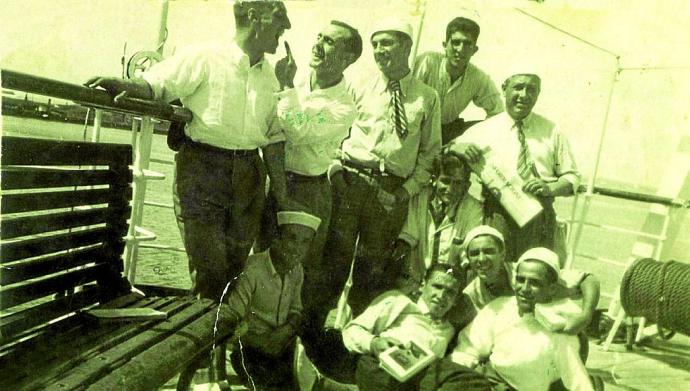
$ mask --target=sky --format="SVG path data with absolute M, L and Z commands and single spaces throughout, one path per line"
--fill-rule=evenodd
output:
M 631 186 L 655 189 L 668 175 L 679 174 L 666 164 L 666 158 L 674 153 L 682 137 L 690 137 L 690 33 L 690 2 L 679 0 L 648 1 L 638 0 L 607 0 L 482 1 L 428 0 L 418 51 L 440 50 L 446 23 L 456 16 L 467 16 L 477 20 L 482 30 L 473 62 L 489 73 L 498 85 L 511 72 L 530 70 L 541 75 L 544 87 L 534 110 L 554 120 L 570 140 L 583 173 L 592 177 L 600 137 L 605 127 L 603 155 L 597 178 Z M 1 0 L 0 5 L 0 67 L 80 84 L 93 75 L 120 76 L 123 50 L 127 59 L 138 51 L 156 49 L 162 0 Z M 368 41 L 370 27 L 378 18 L 393 15 L 410 21 L 417 35 L 422 13 L 415 0 L 315 0 L 311 1 L 285 1 L 293 27 L 284 36 L 291 46 L 299 67 L 298 76 L 308 72 L 307 59 L 317 33 L 332 19 L 340 19 L 358 27 L 365 39 L 365 50 L 361 59 L 346 72 L 348 78 L 376 71 Z M 233 32 L 232 2 L 225 0 L 170 0 L 164 56 L 196 42 L 215 40 L 230 42 Z M 481 111 L 470 108 L 466 117 L 481 117 Z M 278 54 L 268 59 L 274 62 L 284 55 L 281 44 Z M 664 69 L 627 69 L 647 67 Z

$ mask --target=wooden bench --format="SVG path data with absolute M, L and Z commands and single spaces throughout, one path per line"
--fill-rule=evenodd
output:
M 113 390 L 150 390 L 160 387 L 191 363 L 208 354 L 212 346 L 228 337 L 233 330 L 222 322 L 217 323 L 215 302 L 184 297 L 146 297 L 131 292 L 129 282 L 122 277 L 123 265 L 122 256 L 131 208 L 129 204 L 132 196 L 131 146 L 9 137 L 2 137 L 2 153 L 0 251 L 0 390 L 72 390 L 76 389 Z M 164 312 L 168 319 L 127 322 L 105 322 L 92 320 L 82 311 L 97 308 L 141 308 L 151 308 Z

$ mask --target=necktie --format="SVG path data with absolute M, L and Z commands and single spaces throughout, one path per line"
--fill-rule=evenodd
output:
M 391 94 L 391 100 L 390 105 L 392 110 L 391 119 L 394 125 L 396 132 L 401 139 L 404 139 L 407 135 L 407 120 L 402 100 L 400 82 L 396 80 L 391 80 L 388 85 L 388 88 Z
M 516 128 L 519 142 L 520 142 L 520 149 L 518 157 L 517 168 L 518 173 L 523 180 L 530 180 L 536 171 L 531 160 L 528 147 L 526 143 L 523 129 L 524 125 L 522 121 L 519 120 L 515 122 L 514 128 Z

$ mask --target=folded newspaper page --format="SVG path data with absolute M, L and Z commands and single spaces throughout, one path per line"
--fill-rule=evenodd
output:
M 543 209 L 539 201 L 533 196 L 524 192 L 522 189 L 524 182 L 517 172 L 516 168 L 512 168 L 508 167 L 499 160 L 494 158 L 491 147 L 487 146 L 482 149 L 484 158 L 483 162 L 479 164 L 474 163 L 470 163 L 472 170 L 479 175 L 482 182 L 498 199 L 501 204 L 514 220 L 518 226 L 523 227 L 539 214 Z

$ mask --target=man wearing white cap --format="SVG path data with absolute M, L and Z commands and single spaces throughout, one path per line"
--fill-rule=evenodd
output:
M 446 31 L 446 36 L 443 44 L 444 52 L 426 52 L 416 57 L 414 65 L 414 75 L 438 92 L 441 101 L 442 131 L 443 145 L 464 132 L 467 128 L 479 121 L 465 121 L 460 116 L 471 102 L 483 109 L 487 117 L 495 115 L 503 111 L 503 103 L 499 92 L 495 84 L 487 74 L 469 61 L 478 50 L 477 42 L 480 31 L 479 25 L 473 20 L 463 17 L 456 17 L 447 24 Z
M 279 226 L 279 236 L 274 239 L 269 249 L 263 252 L 250 255 L 247 264 L 230 294 L 226 304 L 221 305 L 221 314 L 237 324 L 243 321 L 248 325 L 247 333 L 239 338 L 241 346 L 234 346 L 231 357 L 233 367 L 248 388 L 251 382 L 261 389 L 296 389 L 292 374 L 292 361 L 295 338 L 301 322 L 302 312 L 301 291 L 303 280 L 302 260 L 306 254 L 321 221 L 318 217 L 303 212 L 285 211 L 277 213 L 277 222 Z
M 470 163 L 481 164 L 485 148 L 490 148 L 496 164 L 503 168 L 508 177 L 520 177 L 524 184 L 522 191 L 537 198 L 544 210 L 522 228 L 517 225 L 493 194 L 486 192 L 485 209 L 487 220 L 496 226 L 502 225 L 506 240 L 508 261 L 513 261 L 527 249 L 537 246 L 555 249 L 556 215 L 553 207 L 554 197 L 572 195 L 578 189 L 580 178 L 567 138 L 557 130 L 554 123 L 540 115 L 532 112 L 540 92 L 541 80 L 535 73 L 517 73 L 507 78 L 502 86 L 505 99 L 506 111 L 474 126 L 451 144 L 450 150 L 459 154 Z
M 470 273 L 475 276 L 463 290 L 463 297 L 458 301 L 458 305 L 450 310 L 449 317 L 456 327 L 462 327 L 473 318 L 476 313 L 496 298 L 513 296 L 514 292 L 513 282 L 515 273 L 515 264 L 505 262 L 505 246 L 503 236 L 499 231 L 492 227 L 485 225 L 481 225 L 469 231 L 464 242 L 464 257 L 469 265 Z M 598 304 L 600 291 L 598 278 L 590 274 L 571 269 L 561 271 L 554 293 L 554 298 L 561 299 L 568 298 L 581 300 L 581 311 L 569 317 L 558 331 L 574 335 L 582 332 L 590 322 Z
M 498 383 L 504 383 L 516 390 L 547 391 L 552 383 L 561 380 L 568 390 L 592 390 L 592 384 L 578 352 L 578 339 L 574 336 L 553 332 L 552 325 L 539 309 L 553 300 L 560 272 L 557 254 L 545 248 L 533 248 L 524 253 L 516 263 L 516 296 L 498 298 L 482 309 L 472 323 L 459 334 L 457 346 L 450 357 L 453 362 L 460 365 L 475 368 L 483 361 L 488 360 L 485 370 L 489 378 Z
M 412 44 L 412 29 L 408 23 L 397 20 L 387 20 L 380 23 L 373 31 L 371 38 L 375 60 L 380 71 L 376 76 L 368 75 L 353 87 L 358 115 L 351 129 L 350 136 L 343 142 L 340 159 L 335 161 L 328 175 L 333 185 L 335 202 L 329 237 L 324 252 L 325 263 L 331 265 L 332 286 L 342 287 L 347 277 L 350 264 L 356 251 L 356 258 L 350 304 L 355 314 L 360 313 L 376 294 L 391 287 L 399 273 L 399 265 L 391 260 L 394 244 L 406 218 L 409 198 L 419 192 L 429 179 L 433 161 L 440 151 L 440 105 L 435 91 L 412 76 L 408 62 Z M 337 294 L 327 298 L 333 305 Z

